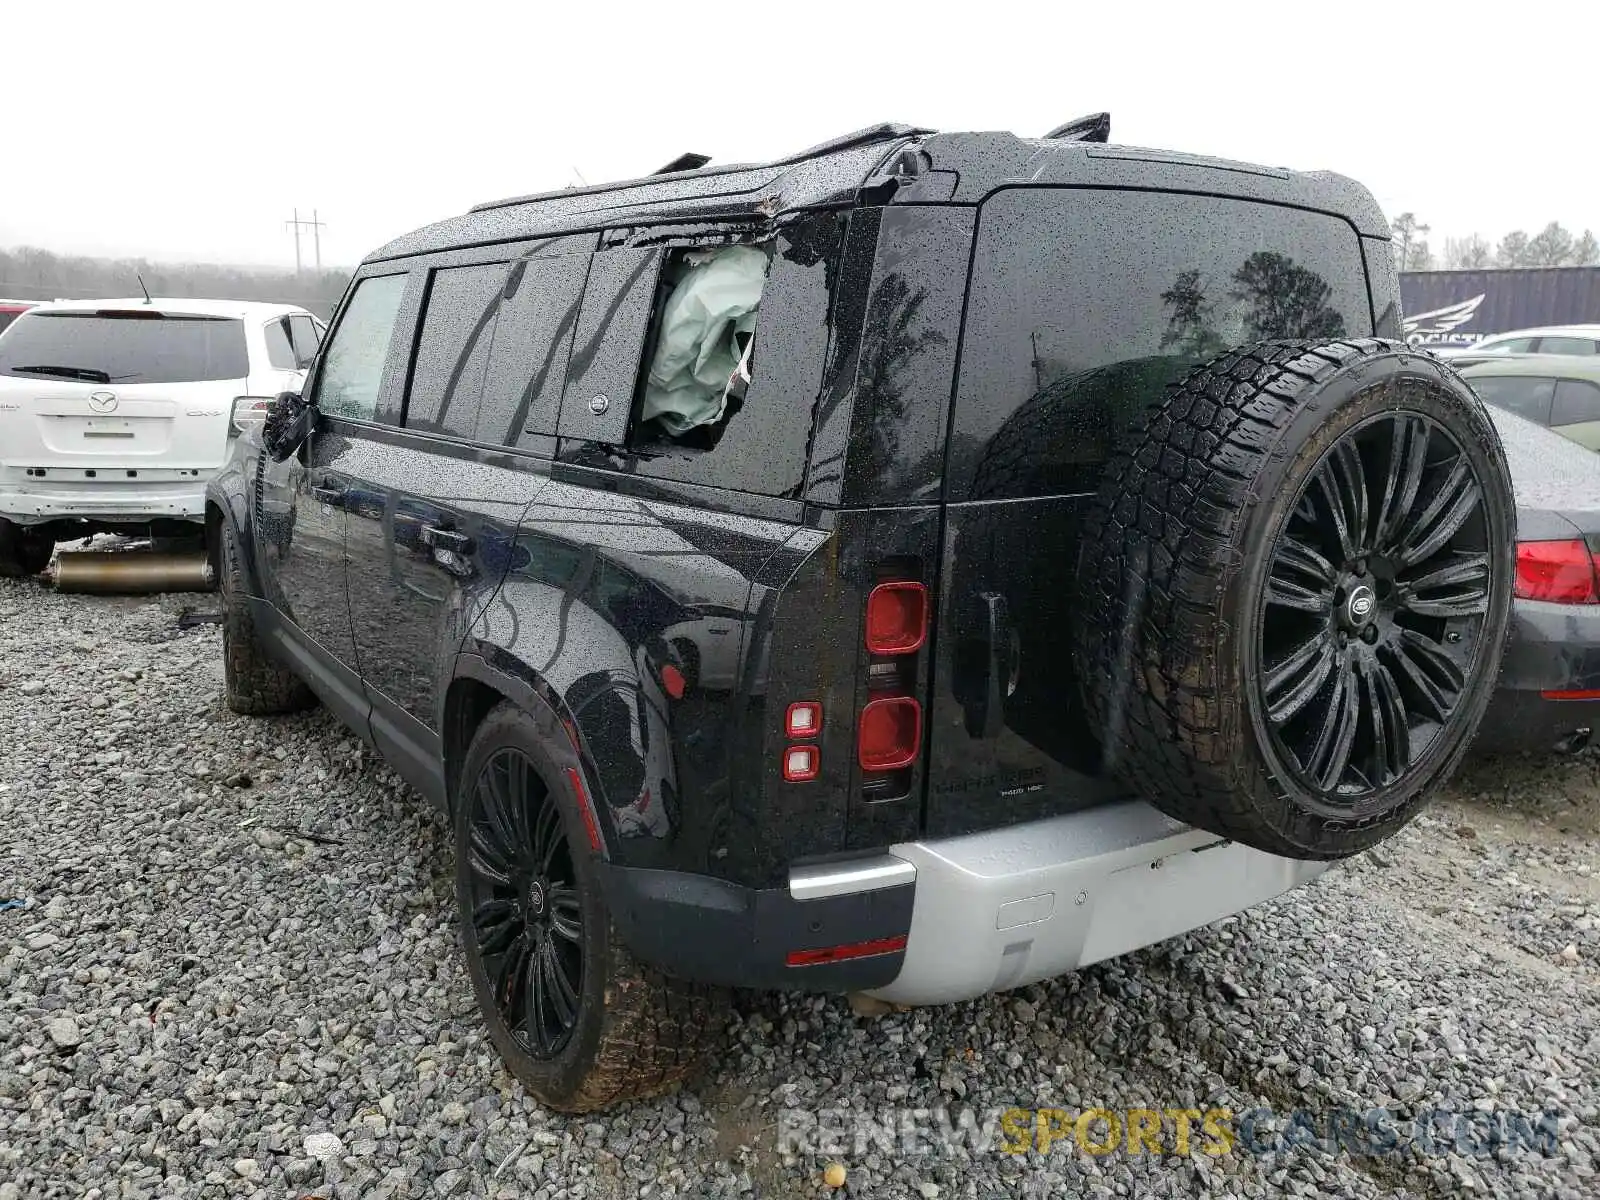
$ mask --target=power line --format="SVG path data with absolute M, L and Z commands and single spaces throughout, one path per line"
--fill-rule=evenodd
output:
M 320 253 L 320 229 L 327 226 L 318 219 L 317 210 L 313 209 L 312 219 L 308 220 L 299 219 L 298 208 L 294 208 L 292 219 L 285 222 L 285 226 L 293 230 L 295 242 L 296 264 L 296 274 L 302 272 L 301 233 L 302 228 L 310 228 L 313 236 L 315 261 L 316 268 L 319 273 L 322 269 Z

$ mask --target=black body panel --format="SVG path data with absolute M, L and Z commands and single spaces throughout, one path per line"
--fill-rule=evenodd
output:
M 669 975 L 702 982 L 753 988 L 849 991 L 885 986 L 898 976 L 904 957 L 904 949 L 802 967 L 786 965 L 787 953 L 905 937 L 910 930 L 915 883 L 799 902 L 783 887 L 756 890 L 699 875 L 607 865 L 602 877 L 613 919 L 633 953 Z

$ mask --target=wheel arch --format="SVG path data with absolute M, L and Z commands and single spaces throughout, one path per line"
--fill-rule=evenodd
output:
M 483 653 L 462 652 L 457 658 L 454 673 L 445 694 L 441 725 L 441 752 L 448 812 L 453 816 L 460 772 L 475 733 L 486 716 L 501 703 L 511 703 L 533 717 L 539 729 L 538 766 L 543 784 L 552 790 L 573 790 L 571 779 L 562 776 L 575 770 L 583 793 L 571 798 L 597 820 L 604 857 L 611 833 L 603 804 L 595 803 L 591 769 L 584 755 L 574 722 L 547 681 L 525 663 L 502 651 L 486 647 Z
M 206 553 L 215 577 L 220 579 L 223 566 L 221 559 L 221 537 L 224 521 L 229 524 L 237 537 L 241 570 L 245 576 L 248 595 L 261 596 L 256 560 L 256 551 L 247 496 L 238 472 L 231 471 L 219 475 L 208 484 L 205 493 L 204 528 Z

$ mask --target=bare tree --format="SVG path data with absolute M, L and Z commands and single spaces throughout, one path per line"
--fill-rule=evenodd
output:
M 1483 269 L 1490 266 L 1493 258 L 1493 249 L 1487 239 L 1476 233 L 1464 238 L 1445 238 L 1442 263 L 1445 269 L 1454 270 Z
M 1586 229 L 1574 244 L 1569 260 L 1570 265 L 1585 266 L 1600 264 L 1600 246 L 1593 232 Z
M 1431 230 L 1431 226 L 1421 223 L 1413 212 L 1405 212 L 1396 217 L 1391 224 L 1397 246 L 1397 258 L 1400 270 L 1425 270 L 1432 261 L 1425 238 Z
M 0 295 L 36 300 L 138 297 L 140 275 L 154 296 L 262 300 L 298 304 L 327 317 L 331 313 L 349 280 L 349 272 L 336 269 L 307 271 L 298 277 L 287 271 L 209 264 L 152 263 L 145 260 L 108 259 L 58 254 L 27 246 L 0 250 Z

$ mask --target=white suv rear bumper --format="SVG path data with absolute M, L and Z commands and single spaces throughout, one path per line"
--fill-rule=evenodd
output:
M 57 519 L 87 519 L 120 523 L 137 523 L 159 518 L 204 522 L 205 486 L 213 471 L 207 471 L 196 477 L 174 480 L 40 480 L 23 485 L 14 479 L 0 480 L 0 515 L 22 525 L 38 524 Z
M 1198 928 L 1315 879 L 1330 864 L 1281 858 L 1229 842 L 1176 821 L 1143 802 L 1127 802 L 983 833 L 893 846 L 889 855 L 915 868 L 914 907 L 903 968 L 893 983 L 872 993 L 883 999 L 906 1004 L 939 1004 L 967 999 L 1052 977 Z

